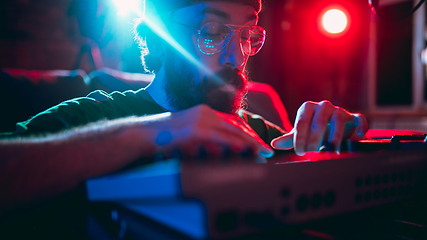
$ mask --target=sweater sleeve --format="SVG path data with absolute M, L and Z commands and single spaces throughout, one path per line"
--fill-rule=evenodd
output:
M 103 91 L 94 91 L 87 96 L 66 101 L 44 111 L 30 118 L 26 121 L 22 122 L 16 124 L 16 131 L 11 135 L 18 136 L 24 136 L 38 134 L 54 133 L 75 127 L 102 120 L 111 119 L 135 115 L 142 116 L 142 115 L 159 113 L 163 111 L 159 106 L 145 100 L 133 91 L 107 93 Z

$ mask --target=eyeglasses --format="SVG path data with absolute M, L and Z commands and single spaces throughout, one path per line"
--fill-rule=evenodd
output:
M 246 55 L 252 56 L 258 53 L 264 44 L 266 36 L 266 32 L 265 29 L 259 26 L 245 26 L 226 24 L 215 22 L 209 22 L 204 25 L 199 29 L 181 23 L 175 22 L 176 23 L 189 28 L 197 30 L 198 34 L 197 41 L 199 50 L 204 54 L 208 55 L 212 55 L 221 51 L 229 42 L 232 37 L 234 32 L 238 32 L 240 35 L 240 44 L 241 48 Z

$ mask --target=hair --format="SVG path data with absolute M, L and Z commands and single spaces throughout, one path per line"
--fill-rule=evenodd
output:
M 158 56 L 150 54 L 150 47 L 153 48 L 152 46 L 161 44 L 162 39 L 154 33 L 152 31 L 147 25 L 143 23 L 142 19 L 137 19 L 134 26 L 133 30 L 135 38 L 141 50 L 141 61 L 145 71 L 149 73 L 156 73 L 160 68 L 162 63 L 162 59 Z

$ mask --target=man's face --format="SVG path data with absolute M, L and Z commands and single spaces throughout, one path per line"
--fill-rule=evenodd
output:
M 205 24 L 211 22 L 216 22 L 226 24 L 252 26 L 257 24 L 257 16 L 253 7 L 249 5 L 219 1 L 217 2 L 204 2 L 180 9 L 174 12 L 170 26 L 170 30 L 174 38 L 207 69 L 200 68 L 196 66 L 168 45 L 166 53 L 165 69 L 167 80 L 166 86 L 165 86 L 169 99 L 176 109 L 183 109 L 191 107 L 198 104 L 207 104 L 216 110 L 234 114 L 241 106 L 247 91 L 247 76 L 243 73 L 249 56 L 243 52 L 240 42 L 240 37 L 238 31 L 234 33 L 226 46 L 218 52 L 212 55 L 205 54 L 200 51 L 197 44 L 197 31 L 182 25 L 187 25 L 199 29 Z

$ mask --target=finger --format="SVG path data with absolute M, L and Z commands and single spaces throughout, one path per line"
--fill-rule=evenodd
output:
M 210 143 L 227 145 L 239 148 L 243 150 L 249 148 L 259 152 L 263 156 L 270 156 L 273 154 L 273 150 L 259 138 L 259 136 L 249 127 L 242 124 L 234 117 L 228 114 L 220 114 L 209 107 L 205 105 L 199 105 L 192 108 L 179 112 L 172 113 L 172 117 L 177 116 L 178 121 L 175 122 L 175 126 L 178 126 L 178 131 L 175 127 L 169 131 L 174 133 L 171 139 L 172 142 L 158 146 L 164 149 L 170 146 L 178 146 L 185 151 L 189 151 L 194 152 L 194 145 Z M 191 148 L 191 143 L 193 146 L 193 151 Z
M 308 138 L 307 142 L 306 151 L 317 151 L 319 150 L 324 139 L 328 124 L 337 108 L 328 101 L 322 101 L 316 106 L 315 112 L 307 138 Z
M 271 145 L 273 148 L 283 150 L 288 150 L 292 148 L 293 148 L 293 142 L 294 130 L 292 130 L 292 131 L 279 137 L 272 140 Z
M 238 141 L 239 145 L 242 141 L 246 144 L 246 148 L 251 148 L 255 150 L 264 157 L 269 157 L 273 155 L 274 151 L 264 142 L 258 136 L 249 125 L 240 118 L 236 116 L 216 111 L 205 105 L 199 105 L 188 110 L 193 117 L 194 118 L 189 120 L 193 122 L 198 126 L 189 129 L 193 129 L 190 135 L 204 134 L 207 130 L 212 129 L 222 132 L 230 137 L 226 140 L 222 138 L 220 139 L 225 143 L 230 144 L 231 139 Z
M 213 139 L 218 139 L 222 145 L 227 144 L 225 145 L 231 146 L 234 152 L 242 153 L 250 151 L 251 152 L 257 153 L 261 156 L 267 158 L 273 156 L 274 152 L 271 148 L 260 139 L 259 141 L 237 128 L 237 130 L 234 134 L 230 134 L 230 132 L 223 132 L 219 131 L 220 136 L 213 137 Z M 207 141 L 211 141 L 212 138 L 208 138 Z
M 331 119 L 330 130 L 329 139 L 328 137 L 329 142 L 334 148 L 337 153 L 340 149 L 341 143 L 343 139 L 344 132 L 346 125 L 346 121 L 349 117 L 353 119 L 351 115 L 339 108 L 337 108 L 334 112 Z
M 270 157 L 273 155 L 274 151 L 257 136 L 253 137 L 240 129 L 240 128 L 237 127 L 232 125 L 227 127 L 235 128 L 235 133 L 225 132 L 224 133 L 223 137 L 225 138 L 224 141 L 227 141 L 228 145 L 232 146 L 236 146 L 236 142 L 239 142 L 238 148 L 234 147 L 233 150 L 237 152 L 247 151 L 248 149 L 252 149 L 252 152 L 255 152 L 259 154 L 264 157 Z M 238 139 L 237 141 L 235 140 Z
M 255 143 L 254 139 L 250 135 L 247 129 L 243 128 L 239 122 L 237 122 L 233 115 L 218 112 L 205 105 L 201 105 L 193 108 L 191 111 L 194 111 L 193 116 L 193 121 L 188 129 L 189 133 L 188 134 L 182 133 L 189 136 L 205 137 L 208 136 L 214 140 L 213 136 L 206 133 L 212 130 L 219 131 L 225 134 L 230 136 L 230 141 L 232 138 L 237 145 L 248 145 L 248 143 Z M 199 135 L 205 135 L 203 136 L 197 136 Z
M 355 115 L 354 113 L 355 118 L 356 130 L 357 135 L 360 137 L 366 136 L 365 135 L 369 128 L 369 127 L 366 117 L 361 114 L 356 113 Z
M 165 153 L 166 156 L 170 156 L 175 151 L 179 150 L 182 156 L 189 156 L 191 157 L 200 155 L 200 150 L 206 150 L 207 153 L 214 156 L 218 156 L 222 154 L 222 146 L 227 146 L 234 152 L 239 153 L 244 151 L 249 148 L 254 148 L 258 146 L 253 143 L 249 143 L 245 141 L 240 137 L 236 134 L 232 135 L 228 132 L 219 131 L 212 129 L 200 131 L 194 130 L 194 133 L 191 133 L 191 130 L 185 128 L 180 131 L 176 132 L 174 140 L 169 144 L 161 147 L 161 151 Z
M 305 102 L 298 110 L 295 122 L 294 129 L 293 139 L 294 145 L 294 149 L 297 155 L 304 155 L 306 147 L 307 137 L 313 116 L 314 114 L 316 103 L 312 102 Z
M 193 137 L 197 139 L 196 141 L 201 141 L 207 143 L 207 142 L 221 144 L 225 144 L 229 146 L 234 146 L 233 150 L 239 151 L 243 151 L 246 147 L 251 147 L 253 148 L 258 146 L 258 142 L 249 136 L 245 133 L 239 128 L 235 126 L 228 124 L 224 123 L 220 123 L 212 128 L 202 130 L 198 132 L 193 134 Z
M 237 116 L 232 115 L 219 112 L 218 114 L 227 122 L 231 123 L 232 125 L 239 126 L 239 128 L 240 128 L 248 134 L 252 136 L 252 137 L 256 137 L 259 138 L 259 136 L 257 135 L 249 124 L 241 118 Z
M 242 154 L 243 152 L 247 152 L 248 150 L 240 147 L 237 149 L 233 146 L 217 143 L 207 142 L 209 143 L 195 145 L 194 150 L 194 154 L 192 155 L 196 157 L 199 159 L 204 159 L 212 157 L 225 159 L 237 154 L 243 155 Z

